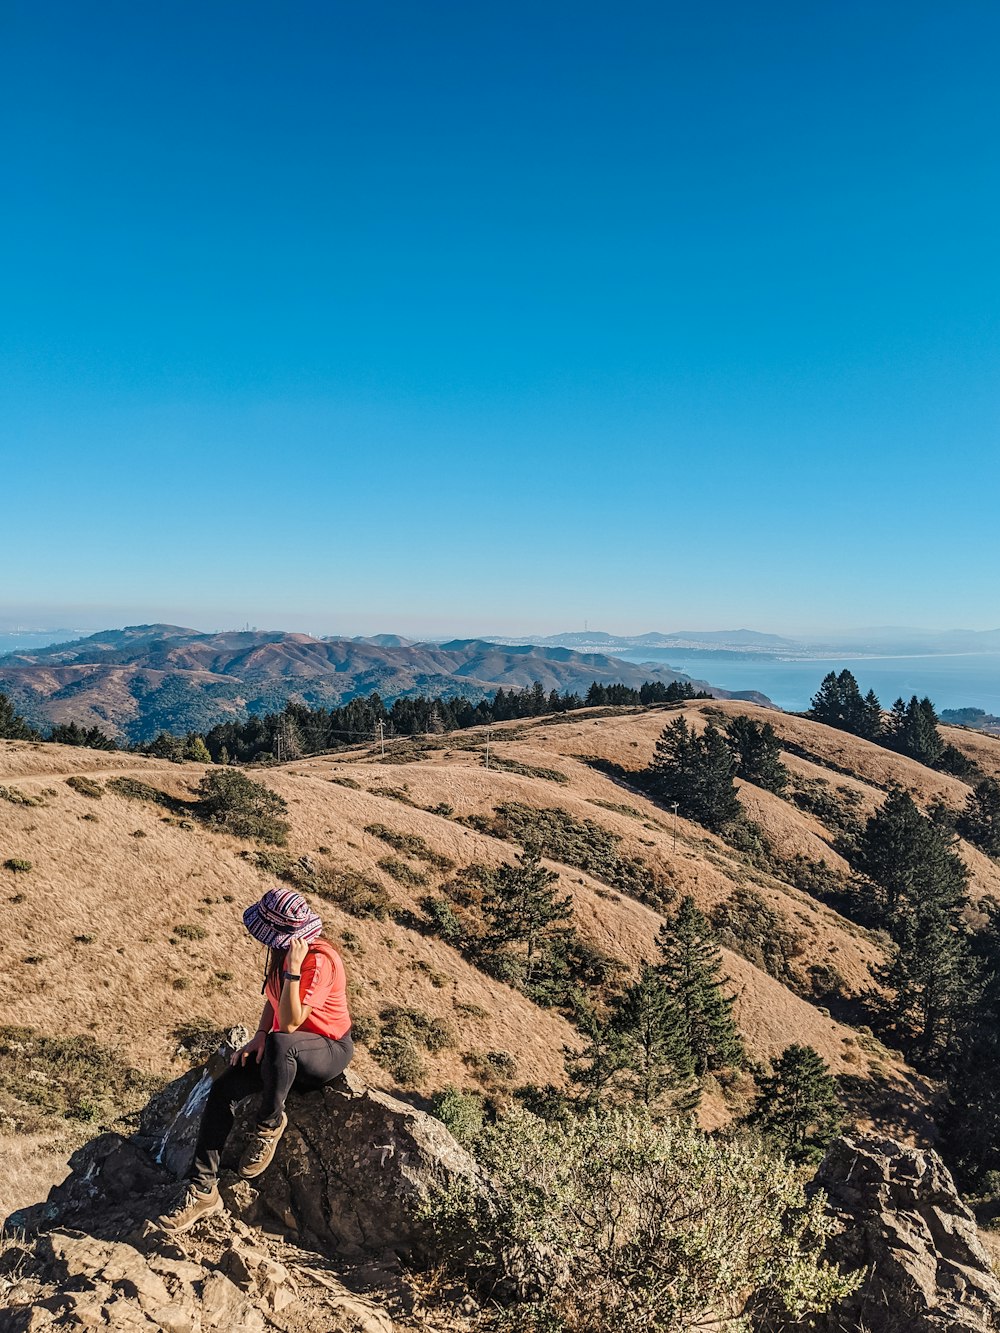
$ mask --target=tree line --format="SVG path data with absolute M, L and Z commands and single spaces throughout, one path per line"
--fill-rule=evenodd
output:
M 811 702 L 808 716 L 814 720 L 880 744 L 935 769 L 961 777 L 969 777 L 975 770 L 975 765 L 953 745 L 945 741 L 938 730 L 939 719 L 931 699 L 914 695 L 907 702 L 900 696 L 886 713 L 873 689 L 862 697 L 857 680 L 849 670 L 845 669 L 838 674 L 832 671 L 825 676 Z
M 882 1029 L 916 1067 L 942 1079 L 949 1091 L 942 1133 L 952 1162 L 967 1186 L 1000 1185 L 1000 906 L 976 904 L 986 924 L 970 924 L 969 872 L 957 848 L 958 833 L 990 855 L 1000 858 L 1000 781 L 985 777 L 974 787 L 961 811 L 951 811 L 939 803 L 924 813 L 902 787 L 894 787 L 845 851 L 854 873 L 845 909 L 858 923 L 887 936 L 886 960 L 877 977 L 888 997 L 876 1015 Z M 699 735 L 682 716 L 665 725 L 647 768 L 635 776 L 638 785 L 662 804 L 726 837 L 747 820 L 737 799 L 737 776 L 782 795 L 789 775 L 780 758 L 780 741 L 771 724 L 738 715 L 719 728 L 710 722 Z M 919 703 L 893 710 L 904 725 L 930 726 L 928 708 Z M 632 1002 L 642 999 L 641 982 Z
M 445 695 L 398 697 L 388 705 L 376 691 L 336 708 L 312 708 L 291 699 L 282 710 L 215 726 L 206 732 L 190 731 L 182 736 L 163 731 L 151 743 L 121 748 L 115 739 L 97 727 L 84 728 L 75 723 L 54 725 L 45 736 L 16 714 L 10 700 L 0 692 L 0 739 L 43 740 L 104 750 L 126 748 L 155 757 L 213 763 L 251 763 L 274 758 L 287 759 L 349 747 L 378 734 L 380 723 L 387 738 L 443 733 L 496 723 L 599 706 L 648 706 L 711 697 L 685 682 L 645 682 L 638 689 L 624 685 L 593 682 L 583 697 L 574 692 L 545 691 L 540 681 L 522 689 L 498 689 L 492 697 L 474 703 L 466 698 Z

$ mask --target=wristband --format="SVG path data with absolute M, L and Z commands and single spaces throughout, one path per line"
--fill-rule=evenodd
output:
M 286 981 L 297 981 L 301 980 L 301 974 L 294 974 L 284 970 L 283 976 Z

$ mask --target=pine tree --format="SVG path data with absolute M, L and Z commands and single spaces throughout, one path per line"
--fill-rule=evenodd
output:
M 514 865 L 502 866 L 494 875 L 481 905 L 487 928 L 482 947 L 487 961 L 504 968 L 504 978 L 519 986 L 526 994 L 534 995 L 552 983 L 552 965 L 561 953 L 553 947 L 559 924 L 572 917 L 572 896 L 558 897 L 555 890 L 559 876 L 542 865 L 537 849 L 528 847 Z
M 732 1016 L 734 999 L 722 991 L 728 980 L 721 975 L 722 963 L 721 953 L 708 919 L 697 909 L 692 896 L 685 896 L 674 918 L 664 923 L 657 936 L 662 960 L 658 969 L 668 993 L 676 1005 L 680 1039 L 689 1054 L 695 1074 L 700 1077 L 709 1071 L 741 1063 L 743 1059 L 742 1042 Z
M 856 678 L 846 667 L 838 675 L 831 671 L 824 677 L 819 689 L 811 701 L 809 714 L 814 720 L 860 736 L 869 736 L 872 725 L 872 692 L 863 700 Z M 882 711 L 878 708 L 879 721 Z
M 26 740 L 37 739 L 37 733 L 16 713 L 7 695 L 0 692 L 0 739 Z
M 759 1080 L 760 1091 L 756 1107 L 748 1120 L 795 1162 L 815 1161 L 839 1129 L 842 1109 L 835 1080 L 820 1055 L 811 1047 L 791 1043 L 774 1063 L 771 1074 Z
M 881 704 L 874 691 L 870 689 L 863 701 L 863 728 L 860 733 L 864 738 L 875 741 L 879 740 L 883 732 L 883 721 Z
M 965 808 L 957 822 L 958 832 L 992 858 L 1000 858 L 1000 782 L 996 778 L 988 777 L 978 783 L 968 797 Z
M 694 1110 L 700 1094 L 694 1079 L 693 1059 L 682 1026 L 675 997 L 671 995 L 658 968 L 644 963 L 639 979 L 614 1000 L 606 1022 L 592 1027 L 588 1043 L 581 1055 L 569 1057 L 568 1064 L 573 1081 L 585 1087 L 591 1103 L 599 1103 L 610 1096 L 623 1094 L 658 1109 L 668 1102 L 671 1112 Z
M 741 810 L 733 779 L 737 762 L 721 731 L 710 724 L 700 736 L 693 733 L 682 716 L 665 727 L 656 745 L 653 759 L 647 773 L 650 788 L 659 800 L 667 805 L 677 804 L 681 813 L 714 831 L 719 831 L 739 817 Z
M 842 727 L 841 717 L 840 694 L 836 673 L 831 671 L 824 677 L 818 690 L 811 700 L 809 715 L 816 721 L 834 727 Z
M 901 788 L 894 788 L 889 794 L 881 807 L 868 821 L 858 840 L 856 858 L 857 869 L 872 882 L 871 904 L 867 913 L 874 925 L 884 927 L 899 902 L 913 893 L 921 868 L 921 852 L 926 840 L 925 821 L 909 794 Z
M 760 725 L 747 716 L 740 714 L 729 720 L 725 726 L 725 735 L 736 756 L 736 776 L 779 795 L 788 784 L 788 771 L 780 758 L 780 740 L 772 725 L 766 721 Z
M 923 764 L 933 767 L 939 762 L 945 747 L 937 727 L 937 717 L 932 703 L 927 697 L 920 701 L 915 694 L 899 713 L 900 700 L 894 705 L 892 742 L 893 748 Z
M 893 1015 L 904 1045 L 912 1055 L 928 1063 L 940 1059 L 963 1002 L 963 972 L 967 965 L 967 944 L 961 923 L 968 871 L 953 847 L 948 832 L 920 814 L 909 795 L 897 788 L 868 822 L 858 841 L 857 865 L 871 883 L 870 921 L 888 931 L 898 948 L 879 977 L 894 992 Z
M 203 739 L 198 733 L 192 732 L 187 735 L 184 743 L 183 756 L 185 760 L 207 764 L 211 762 L 211 755 L 207 748 Z
M 1000 908 L 991 907 L 987 925 L 972 938 L 972 963 L 967 980 L 971 1000 L 964 1008 L 950 1054 L 947 1101 L 941 1120 L 943 1146 L 961 1184 L 972 1191 L 996 1193 L 995 1181 L 1000 1173 Z

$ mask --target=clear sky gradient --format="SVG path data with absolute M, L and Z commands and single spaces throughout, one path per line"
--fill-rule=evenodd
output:
M 997 626 L 1000 366 L 1000 7 L 993 3 L 591 3 L 178 0 L 156 5 L 114 0 L 4 0 L 0 8 L 0 103 L 3 119 L 0 296 L 0 612 L 89 624 L 168 618 L 211 628 L 245 622 L 325 632 L 479 633 L 597 627 L 620 631 L 745 626 L 783 631 L 866 624 Z

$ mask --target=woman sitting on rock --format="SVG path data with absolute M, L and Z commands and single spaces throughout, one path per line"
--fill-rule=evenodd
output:
M 221 1153 L 233 1124 L 236 1105 L 255 1092 L 262 1092 L 256 1128 L 240 1160 L 239 1171 L 244 1178 L 258 1177 L 269 1165 L 288 1122 L 284 1104 L 291 1088 L 315 1091 L 339 1076 L 352 1058 L 351 1022 L 346 1001 L 346 975 L 341 957 L 321 934 L 322 922 L 298 892 L 286 889 L 271 890 L 244 912 L 243 921 L 250 934 L 269 948 L 263 991 L 265 1002 L 256 1034 L 233 1056 L 229 1068 L 212 1084 L 201 1124 L 188 1187 L 178 1207 L 158 1219 L 161 1226 L 175 1235 L 185 1232 L 203 1218 L 223 1210 L 217 1183 Z

